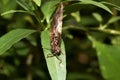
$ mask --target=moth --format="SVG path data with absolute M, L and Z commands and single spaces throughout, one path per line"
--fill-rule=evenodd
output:
M 62 27 L 63 21 L 62 23 L 63 15 L 63 6 L 62 2 L 61 2 L 56 10 L 56 11 L 53 16 L 52 19 L 51 25 L 50 36 L 50 41 L 51 51 L 53 55 L 53 56 L 57 56 L 55 57 L 60 60 L 60 63 L 61 61 L 61 59 L 59 57 L 59 56 L 61 53 L 61 37 L 62 31 Z

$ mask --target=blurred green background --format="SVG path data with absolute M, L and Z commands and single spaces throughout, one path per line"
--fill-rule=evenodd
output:
M 120 0 L 94 0 L 91 2 L 92 0 L 70 0 L 72 1 L 63 0 L 64 4 L 64 8 L 63 29 L 62 38 L 64 42 L 65 46 L 66 53 L 67 75 L 66 80 L 119 80 L 120 78 L 120 58 L 119 60 L 120 52 L 120 11 Z M 0 55 L 0 80 L 51 80 L 43 53 L 43 51 L 41 43 L 41 37 L 39 36 L 44 29 L 48 29 L 48 31 L 50 27 L 51 17 L 55 10 L 56 8 L 52 6 L 55 5 L 59 2 L 55 2 L 52 0 L 40 0 L 41 4 L 37 6 L 34 1 L 35 0 L 0 0 L 0 12 L 1 14 L 7 11 L 9 11 L 4 15 L 0 16 L 0 37 L 4 35 L 10 31 L 14 29 L 22 28 L 23 29 L 32 29 L 41 32 L 37 32 L 32 34 L 16 43 L 9 48 L 4 54 Z M 12 38 L 10 36 L 10 38 L 8 40 Z

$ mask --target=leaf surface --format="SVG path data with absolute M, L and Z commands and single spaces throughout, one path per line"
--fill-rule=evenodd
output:
M 92 40 L 93 43 L 97 51 L 98 60 L 99 60 L 100 67 L 102 74 L 105 79 L 106 80 L 119 80 L 120 76 L 119 77 L 120 71 L 120 66 L 119 68 L 120 64 L 120 56 L 119 58 L 120 54 L 120 47 L 109 45 L 104 44 L 97 41 L 93 39 L 89 39 Z
M 32 0 L 34 1 L 36 5 L 40 7 L 41 4 L 41 0 Z
M 50 54 L 52 54 L 50 48 L 50 37 L 48 31 L 43 31 L 41 35 L 42 42 L 42 46 L 43 48 L 44 54 L 47 64 L 48 69 L 51 76 L 52 80 L 66 80 L 66 58 L 64 45 L 63 40 L 61 45 L 62 53 L 59 57 L 60 57 L 62 61 L 61 65 L 60 62 L 55 56 L 53 57 L 46 57 Z
M 34 30 L 22 29 L 15 29 L 17 30 L 13 30 L 9 32 L 1 37 L 0 38 L 0 55 L 1 55 L 6 51 L 14 44 L 22 39 L 35 32 Z

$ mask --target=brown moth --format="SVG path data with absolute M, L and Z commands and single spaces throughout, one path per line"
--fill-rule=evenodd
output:
M 54 57 L 55 55 L 60 61 L 62 60 L 58 57 L 61 53 L 61 49 L 60 44 L 61 46 L 61 39 L 62 29 L 62 25 L 63 11 L 63 5 L 64 4 L 60 3 L 56 11 L 53 16 L 51 25 L 50 38 L 51 51 Z

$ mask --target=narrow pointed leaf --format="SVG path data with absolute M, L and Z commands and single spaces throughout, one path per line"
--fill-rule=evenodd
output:
M 59 57 L 61 58 L 62 62 L 60 65 L 60 61 L 55 57 L 51 57 L 47 58 L 48 53 L 49 54 L 52 54 L 50 48 L 50 37 L 48 31 L 43 31 L 41 35 L 42 45 L 44 53 L 44 54 L 47 64 L 48 69 L 51 76 L 52 80 L 66 80 L 66 58 L 64 45 L 63 40 L 61 45 L 62 53 Z
M 119 77 L 120 71 L 120 66 L 119 68 L 120 64 L 120 57 L 119 59 L 120 53 L 120 47 L 116 46 L 108 45 L 95 41 L 97 40 L 91 39 L 97 51 L 98 60 L 99 60 L 100 67 L 102 74 L 105 79 L 106 80 L 119 80 L 120 76 Z
M 36 5 L 40 7 L 41 4 L 41 0 L 32 0 L 34 1 Z
M 0 15 L 3 16 L 9 14 L 16 13 L 16 12 L 29 13 L 29 12 L 22 10 L 11 10 L 4 12 Z
M 17 30 L 13 30 L 9 32 L 1 37 L 0 38 L 0 55 L 4 53 L 6 51 L 14 44 L 22 39 L 26 37 L 32 33 L 36 32 L 34 30 L 22 29 L 15 29 Z
M 93 13 L 92 15 L 96 18 L 96 20 L 100 22 L 100 24 L 103 20 L 103 19 L 101 15 L 97 13 Z
M 119 6 L 115 4 L 103 1 L 100 3 L 106 4 L 119 11 L 120 11 L 120 6 Z
M 98 7 L 103 9 L 111 14 L 113 14 L 113 12 L 105 5 L 103 3 L 91 0 L 77 0 L 80 1 L 80 2 L 75 3 L 71 5 L 65 6 L 64 10 L 65 8 L 65 13 L 68 13 L 66 14 L 73 12 L 79 11 L 80 9 L 84 8 L 84 5 L 90 4 Z
M 101 8 L 112 14 L 113 14 L 111 10 L 106 6 L 103 4 L 102 3 L 91 0 L 79 0 L 84 4 L 91 4 Z
M 16 0 L 18 4 L 26 10 L 28 11 L 32 11 L 35 10 L 34 6 L 32 4 L 31 0 Z
M 117 17 L 111 17 L 113 18 L 109 19 L 108 24 L 114 23 L 115 22 L 119 20 L 120 20 L 120 16 L 115 16 Z

